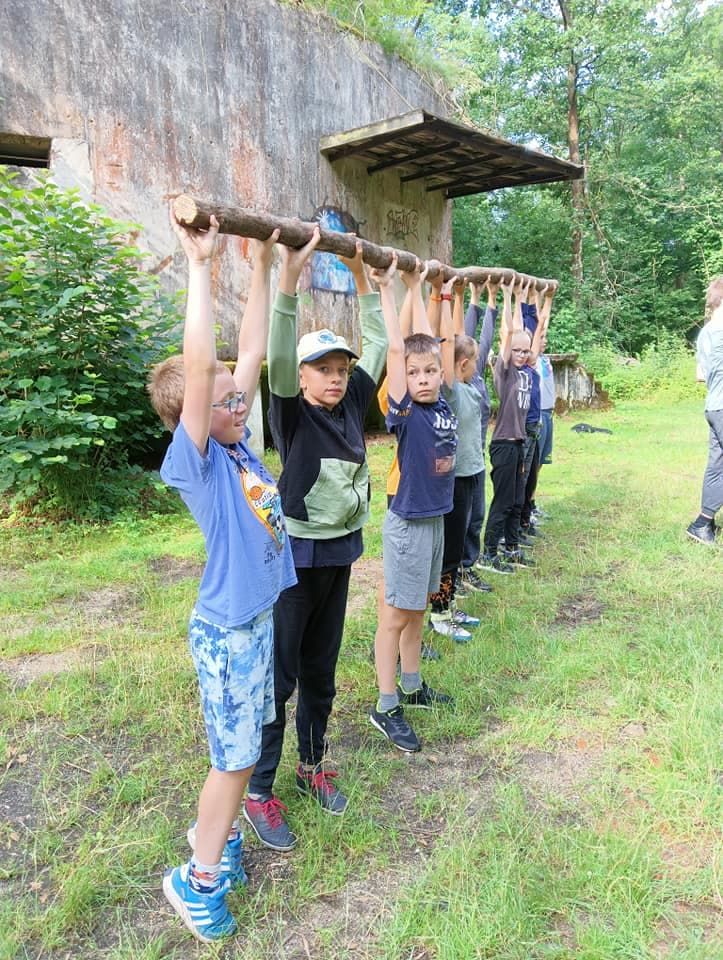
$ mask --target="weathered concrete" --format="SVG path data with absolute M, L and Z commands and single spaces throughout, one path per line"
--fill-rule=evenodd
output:
M 423 183 L 401 184 L 394 170 L 369 177 L 363 165 L 349 159 L 332 166 L 318 151 L 319 137 L 421 107 L 446 117 L 448 112 L 440 94 L 398 59 L 384 55 L 378 47 L 338 31 L 328 19 L 273 0 L 249 0 L 232 4 L 219 0 L 190 0 L 182 5 L 152 0 L 36 0 L 26 5 L 0 0 L 3 28 L 0 38 L 0 132 L 53 138 L 52 166 L 60 183 L 78 186 L 83 194 L 106 207 L 112 215 L 141 224 L 139 242 L 154 254 L 150 265 L 173 290 L 184 283 L 184 265 L 167 222 L 166 197 L 180 191 L 305 219 L 318 216 L 381 243 L 390 242 L 428 257 L 450 258 L 451 209 L 438 193 L 425 194 Z M 358 344 L 356 313 L 342 274 L 321 261 L 304 279 L 302 327 L 331 325 Z M 249 245 L 235 238 L 221 238 L 222 254 L 216 276 L 218 314 L 227 356 L 231 354 L 250 276 Z
M 572 409 L 591 408 L 604 408 L 612 406 L 608 394 L 595 379 L 594 374 L 589 372 L 579 361 L 577 352 L 570 354 L 551 354 L 547 356 L 552 363 L 555 387 L 555 410 L 559 415 Z

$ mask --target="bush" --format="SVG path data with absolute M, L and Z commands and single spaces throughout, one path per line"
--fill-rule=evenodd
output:
M 141 253 L 127 242 L 131 226 L 113 221 L 97 206 L 85 204 L 75 191 L 62 191 L 46 177 L 30 190 L 15 186 L 12 172 L 0 170 L 0 489 L 13 509 L 76 517 L 110 516 L 127 497 L 138 495 L 138 478 L 128 465 L 129 454 L 143 452 L 162 429 L 144 394 L 148 367 L 166 353 L 169 331 L 179 320 L 174 303 L 161 295 L 158 281 L 140 269 Z
M 694 355 L 687 343 L 673 334 L 662 333 L 656 342 L 644 348 L 639 359 L 623 357 L 610 346 L 605 344 L 586 348 L 580 360 L 609 394 L 611 400 L 642 399 L 681 401 L 701 397 L 703 391 L 695 379 L 696 364 Z

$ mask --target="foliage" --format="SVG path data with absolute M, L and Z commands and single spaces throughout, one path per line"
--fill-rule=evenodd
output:
M 639 359 L 622 356 L 606 343 L 586 347 L 582 355 L 582 360 L 587 368 L 603 386 L 613 401 L 636 400 L 651 400 L 668 403 L 702 398 L 704 391 L 700 384 L 696 382 L 696 364 L 694 355 L 686 342 L 670 334 L 663 333 L 657 342 L 648 344 L 643 350 Z
M 306 0 L 418 65 L 429 68 L 431 52 L 442 69 L 459 117 L 514 141 L 564 157 L 569 150 L 569 68 L 574 65 L 580 149 L 586 170 L 579 226 L 583 235 L 583 277 L 579 287 L 571 283 L 573 214 L 569 184 L 510 189 L 454 201 L 455 263 L 512 266 L 529 273 L 559 278 L 562 284 L 553 309 L 551 336 L 559 315 L 568 326 L 559 339 L 583 344 L 588 337 L 605 340 L 621 351 L 637 353 L 666 331 L 690 338 L 701 316 L 705 286 L 723 270 L 720 221 L 723 204 L 720 152 L 723 6 L 687 0 L 526 0 L 513 4 L 501 0 Z
M 170 302 L 159 294 L 158 281 L 140 269 L 140 252 L 127 242 L 130 226 L 112 221 L 99 207 L 86 205 L 75 192 L 62 191 L 46 178 L 27 190 L 15 184 L 13 174 L 0 168 L 0 454 L 0 491 L 9 496 L 11 507 L 72 516 L 105 516 L 114 510 L 120 501 L 137 492 L 137 478 L 128 468 L 128 456 L 147 449 L 160 430 L 144 392 L 147 367 L 160 357 L 170 329 L 179 319 Z

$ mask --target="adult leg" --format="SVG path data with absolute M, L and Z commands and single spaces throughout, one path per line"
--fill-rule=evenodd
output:
M 717 411 L 706 411 L 706 418 L 710 426 L 709 441 L 709 457 L 704 475 L 701 506 L 701 514 L 712 519 L 723 504 L 723 410 Z

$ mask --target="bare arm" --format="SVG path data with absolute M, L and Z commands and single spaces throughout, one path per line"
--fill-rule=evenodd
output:
M 441 345 L 442 367 L 445 382 L 450 389 L 455 381 L 454 346 L 454 329 L 451 306 L 451 294 L 453 279 L 443 284 L 442 293 L 442 302 L 440 335 L 443 339 Z
M 239 332 L 238 341 L 237 360 L 233 375 L 237 390 L 247 392 L 246 406 L 251 409 L 258 384 L 261 368 L 266 353 L 269 330 L 270 304 L 270 272 L 273 255 L 273 249 L 279 234 L 278 228 L 266 241 L 251 240 L 254 264 L 250 289 L 246 307 Z
M 441 296 L 443 281 L 441 270 L 430 283 L 431 287 L 431 292 L 427 310 L 428 327 L 431 335 L 437 337 L 439 334 L 441 319 L 441 307 L 442 303 Z M 420 330 L 416 332 L 428 332 Z
M 412 328 L 414 333 L 424 333 L 432 335 L 430 326 L 422 295 L 422 286 L 427 270 L 427 265 L 417 260 L 415 271 L 401 271 L 399 275 L 407 288 L 411 299 L 412 313 Z
M 453 306 L 453 327 L 455 335 L 465 335 L 464 312 L 464 292 L 467 282 L 464 278 L 456 278 L 453 287 L 453 293 L 454 297 Z
M 211 266 L 218 229 L 216 218 L 212 216 L 210 228 L 205 232 L 190 229 L 180 224 L 170 206 L 170 215 L 172 227 L 187 257 L 189 274 L 183 343 L 184 381 L 184 392 L 181 418 L 189 437 L 202 455 L 206 454 L 211 416 L 211 408 L 216 370 L 216 350 L 211 297 Z
M 387 393 L 397 402 L 401 401 L 406 392 L 406 365 L 404 351 L 404 339 L 401 331 L 397 314 L 393 285 L 393 276 L 396 271 L 397 255 L 393 253 L 391 266 L 384 271 L 374 269 L 371 273 L 372 279 L 378 284 L 380 291 L 380 296 L 388 341 L 387 354 Z
M 513 280 L 506 283 L 502 283 L 501 287 L 503 295 L 503 312 L 500 327 L 500 347 L 499 356 L 506 368 L 509 364 L 511 353 L 512 327 L 513 318 L 512 315 L 512 286 Z

